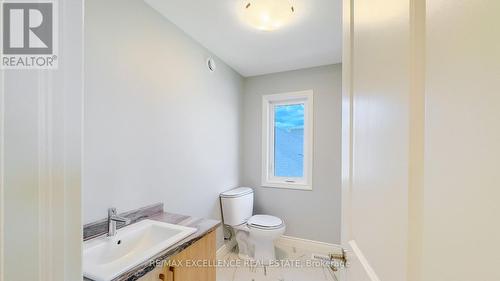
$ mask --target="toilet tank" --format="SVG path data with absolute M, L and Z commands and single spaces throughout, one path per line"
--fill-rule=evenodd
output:
M 244 223 L 252 216 L 253 212 L 253 202 L 254 196 L 253 189 L 248 187 L 239 187 L 224 192 L 220 194 L 221 205 L 223 218 L 223 223 L 230 226 L 234 226 L 239 225 Z

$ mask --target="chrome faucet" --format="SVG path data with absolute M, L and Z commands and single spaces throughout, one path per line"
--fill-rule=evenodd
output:
M 117 213 L 116 208 L 109 208 L 108 211 L 108 232 L 107 236 L 110 237 L 114 236 L 116 233 L 116 223 L 119 222 L 123 223 L 128 224 L 132 221 L 131 220 L 127 218 L 118 216 Z

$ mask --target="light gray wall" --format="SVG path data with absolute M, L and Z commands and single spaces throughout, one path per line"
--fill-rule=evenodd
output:
M 218 196 L 220 192 L 239 185 L 240 162 L 240 118 L 243 78 L 218 59 L 216 72 L 210 73 L 205 66 L 205 62 L 210 53 L 142 1 L 128 0 L 87 0 L 85 8 L 85 100 L 84 189 L 83 195 L 84 223 L 105 217 L 107 207 L 116 206 L 119 212 L 137 208 L 156 202 L 164 202 L 168 211 L 203 217 L 220 218 Z
M 286 235 L 332 243 L 340 243 L 341 195 L 341 64 L 326 66 L 254 77 L 246 79 L 244 90 L 243 145 L 242 184 L 256 188 L 255 212 L 278 216 L 285 220 L 287 227 Z M 261 161 L 262 95 L 304 90 L 312 89 L 314 93 L 314 128 L 313 191 L 306 191 L 261 187 Z

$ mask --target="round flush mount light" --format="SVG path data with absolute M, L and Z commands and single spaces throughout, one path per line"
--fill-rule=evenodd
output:
M 293 19 L 295 11 L 295 7 L 291 4 L 289 0 L 247 0 L 244 4 L 243 18 L 246 23 L 255 28 L 266 31 L 272 31 L 281 28 Z

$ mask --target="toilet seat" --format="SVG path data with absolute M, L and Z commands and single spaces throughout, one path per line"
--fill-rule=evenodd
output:
M 279 218 L 274 216 L 266 215 L 253 215 L 247 222 L 247 226 L 252 229 L 271 230 L 279 229 L 283 227 L 284 225 L 283 221 Z

